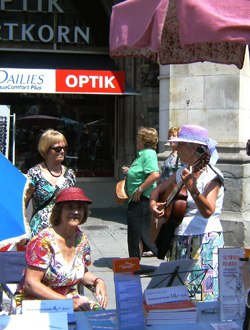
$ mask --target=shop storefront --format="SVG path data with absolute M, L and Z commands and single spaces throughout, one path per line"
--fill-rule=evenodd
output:
M 10 58 L 20 67 L 13 69 L 5 67 L 0 68 L 0 81 L 1 103 L 10 105 L 11 112 L 16 114 L 16 147 L 15 153 L 16 165 L 22 172 L 26 173 L 28 169 L 36 164 L 41 160 L 37 149 L 39 138 L 44 130 L 51 128 L 61 131 L 65 135 L 69 145 L 65 163 L 74 168 L 78 177 L 114 177 L 115 118 L 116 96 L 125 94 L 125 85 L 124 72 L 116 71 L 117 69 L 107 55 L 65 55 L 65 60 L 70 56 L 74 61 L 74 65 L 65 69 L 61 69 L 64 66 L 52 61 L 56 54 L 37 54 L 27 69 L 28 61 L 23 57 L 25 53 L 19 54 L 14 53 L 3 57 Z M 42 58 L 43 62 L 47 57 L 43 69 Z M 4 65 L 4 58 L 0 61 Z M 7 54 L 3 51 L 0 55 Z
M 116 182 L 121 178 L 121 167 L 132 162 L 136 155 L 136 138 L 138 127 L 143 126 L 157 127 L 159 102 L 158 66 L 142 59 L 131 59 L 116 62 L 109 57 L 109 28 L 111 8 L 118 0 L 97 0 L 87 1 L 65 0 L 1 0 L 0 7 L 0 105 L 9 106 L 11 115 L 16 114 L 16 132 L 14 157 L 16 166 L 24 173 L 32 166 L 41 160 L 37 150 L 37 143 L 42 132 L 49 127 L 63 132 L 66 136 L 69 146 L 65 161 L 66 165 L 74 168 L 77 176 L 77 185 L 84 190 L 89 197 L 96 201 L 95 207 L 117 207 L 114 196 Z M 12 134 L 10 125 L 10 145 L 8 158 L 12 160 Z
M 75 168 L 79 187 L 84 180 L 93 182 L 101 178 L 115 182 L 116 134 L 118 127 L 117 118 L 118 106 L 117 95 L 130 95 L 136 92 L 125 82 L 125 73 L 118 70 L 113 60 L 109 56 L 108 42 L 109 32 L 109 18 L 102 1 L 97 0 L 87 1 L 48 0 L 44 1 L 2 0 L 1 4 L 0 17 L 0 42 L 1 46 L 0 57 L 0 105 L 9 105 L 11 114 L 15 114 L 16 118 L 15 153 L 15 165 L 25 174 L 29 168 L 42 161 L 37 150 L 38 139 L 44 130 L 51 128 L 61 131 L 66 136 L 69 146 L 65 161 L 66 165 Z M 10 147 L 9 159 L 12 159 Z

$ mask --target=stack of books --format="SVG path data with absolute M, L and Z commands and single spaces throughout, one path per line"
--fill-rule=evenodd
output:
M 146 325 L 161 324 L 166 324 L 189 323 L 193 323 L 197 322 L 197 306 L 189 300 L 183 300 L 183 301 L 163 303 L 147 305 L 145 301 L 143 303 L 143 310 L 145 318 Z

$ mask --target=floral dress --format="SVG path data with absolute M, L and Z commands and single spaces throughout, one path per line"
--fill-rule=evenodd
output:
M 182 164 L 179 159 L 177 152 L 175 152 L 168 156 L 166 160 L 162 163 L 161 168 L 162 173 L 161 174 L 161 183 L 163 183 L 165 181 L 182 166 Z
M 26 251 L 26 261 L 27 265 L 36 267 L 46 269 L 45 274 L 41 282 L 52 289 L 52 290 L 69 298 L 73 298 L 80 297 L 76 287 L 80 282 L 84 276 L 85 269 L 85 265 L 88 266 L 91 264 L 90 252 L 90 248 L 87 237 L 77 226 L 76 233 L 76 241 L 75 256 L 71 266 L 66 265 L 55 238 L 54 233 L 52 228 L 46 228 L 31 240 L 27 246 Z M 24 285 L 25 279 L 25 273 L 17 288 L 15 296 L 17 307 L 21 307 L 22 300 L 35 300 L 39 298 L 27 292 Z M 91 310 L 99 310 L 103 308 L 100 305 L 91 300 L 86 297 L 86 302 L 89 303 Z
M 33 210 L 37 209 L 42 205 L 53 195 L 56 190 L 61 189 L 65 189 L 75 185 L 76 180 L 74 172 L 72 169 L 67 169 L 64 165 L 64 175 L 61 175 L 58 179 L 55 187 L 43 177 L 42 172 L 40 165 L 36 165 L 30 169 L 27 173 L 27 177 L 36 188 L 32 197 Z M 31 229 L 31 237 L 33 237 L 42 230 L 50 226 L 49 218 L 53 207 L 55 202 L 55 196 L 47 205 L 36 213 L 32 218 L 29 224 Z

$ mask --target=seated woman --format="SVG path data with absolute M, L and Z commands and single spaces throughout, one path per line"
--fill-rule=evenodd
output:
M 57 196 L 50 219 L 52 227 L 46 228 L 31 239 L 26 248 L 26 255 L 27 269 L 23 278 L 19 284 L 15 296 L 17 306 L 21 312 L 22 301 L 28 299 L 33 300 L 73 299 L 74 311 L 80 311 L 105 309 L 108 301 L 105 283 L 102 279 L 97 277 L 86 268 L 91 264 L 90 255 L 90 247 L 86 235 L 77 227 L 86 222 L 89 213 L 88 204 L 93 203 L 84 194 L 80 188 L 72 187 L 61 191 Z M 101 304 L 94 302 L 86 297 L 79 295 L 76 288 L 78 284 L 94 286 L 96 295 Z

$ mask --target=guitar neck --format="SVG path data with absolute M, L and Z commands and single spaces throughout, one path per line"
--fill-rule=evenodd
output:
M 191 173 L 196 173 L 209 163 L 210 159 L 211 156 L 209 151 L 208 151 L 203 154 L 202 155 L 189 169 Z M 182 179 L 172 191 L 167 198 L 165 202 L 166 202 L 166 208 L 168 207 L 176 195 L 177 195 L 184 185 L 182 181 Z
M 168 197 L 166 201 L 166 208 L 167 208 L 174 198 L 182 188 L 184 185 L 182 181 L 182 179 L 172 191 Z

